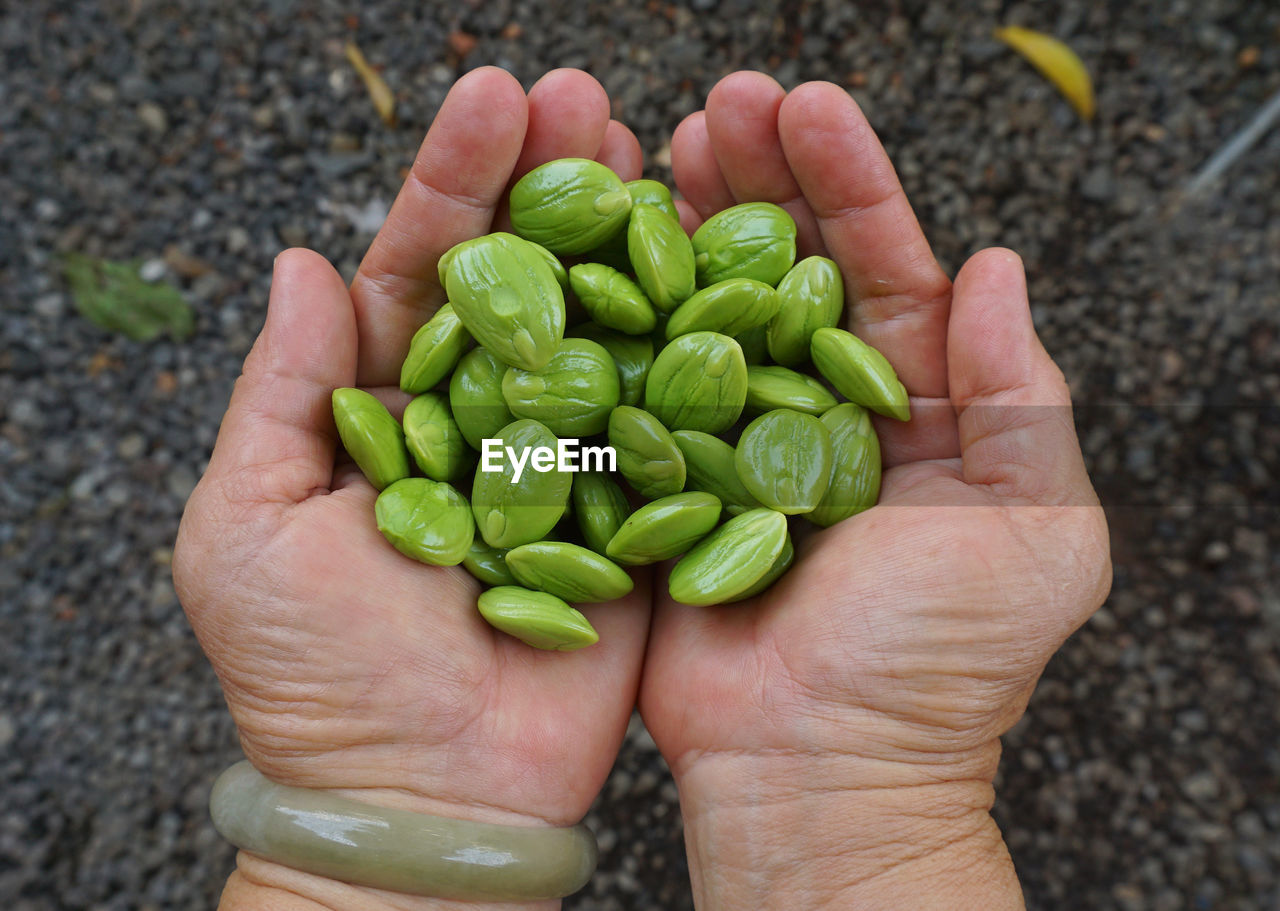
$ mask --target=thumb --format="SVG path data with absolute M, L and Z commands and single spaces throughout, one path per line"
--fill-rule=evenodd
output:
M 290 505 L 308 497 L 313 490 L 330 486 L 337 442 L 331 411 L 331 393 L 335 387 L 352 385 L 355 377 L 357 342 L 354 309 L 342 278 L 321 255 L 305 249 L 284 251 L 276 260 L 266 323 L 246 360 L 221 427 L 206 477 L 218 481 L 214 487 L 241 501 L 232 505 L 251 507 L 267 503 Z
M 957 413 L 964 477 L 967 484 L 986 486 L 1003 501 L 1051 505 L 1097 506 L 1097 499 L 1088 479 L 1073 422 L 1069 390 L 1062 373 L 1039 342 L 1031 319 L 1024 272 L 1020 258 L 1010 250 L 992 248 L 973 255 L 955 279 L 947 344 L 950 395 Z

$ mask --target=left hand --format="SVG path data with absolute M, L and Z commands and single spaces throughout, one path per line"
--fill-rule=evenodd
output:
M 601 636 L 599 645 L 580 653 L 540 653 L 488 626 L 475 609 L 479 586 L 462 568 L 419 564 L 393 550 L 374 527 L 375 491 L 352 465 L 338 466 L 330 396 L 335 387 L 359 385 L 402 407 L 406 398 L 394 389 L 411 334 L 443 301 L 435 261 L 454 243 L 492 230 L 509 182 L 543 161 L 568 156 L 599 158 L 628 180 L 640 176 L 640 149 L 633 135 L 609 117 L 609 101 L 596 81 L 581 71 L 550 72 L 526 94 L 512 76 L 487 67 L 468 74 L 449 92 L 385 225 L 373 243 L 349 292 L 334 269 L 316 253 L 291 249 L 277 259 L 266 326 L 245 363 L 207 472 L 188 503 L 174 555 L 175 582 L 196 634 L 220 678 L 246 754 L 259 770 L 278 783 L 341 790 L 358 799 L 453 817 L 526 825 L 568 825 L 581 820 L 609 772 L 634 705 L 649 618 L 648 582 L 620 602 L 584 609 Z M 379 896 L 242 855 L 222 907 L 256 907 L 299 899 L 347 907 L 380 904 Z

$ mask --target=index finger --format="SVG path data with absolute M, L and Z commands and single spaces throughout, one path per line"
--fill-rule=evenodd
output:
M 888 357 L 912 397 L 947 398 L 947 328 L 952 286 L 938 265 L 885 152 L 856 103 L 842 88 L 830 83 L 807 83 L 790 92 L 779 109 L 778 130 L 790 168 L 817 218 L 825 246 L 846 277 L 853 315 L 853 331 Z
M 359 345 L 358 385 L 394 385 L 411 336 L 443 300 L 436 269 L 439 257 L 457 243 L 486 232 L 520 154 L 528 123 L 528 102 L 519 81 L 501 69 L 484 66 L 465 75 L 451 89 L 432 124 L 387 219 L 365 255 L 350 289 L 355 308 Z

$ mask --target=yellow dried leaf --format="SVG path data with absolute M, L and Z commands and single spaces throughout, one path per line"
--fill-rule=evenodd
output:
M 1049 35 L 1017 26 L 1009 26 L 995 30 L 995 37 L 1004 42 L 1024 57 L 1055 86 L 1084 121 L 1091 119 L 1094 113 L 1095 101 L 1091 79 L 1082 61 L 1068 45 Z
M 344 51 L 345 55 L 364 83 L 374 106 L 382 121 L 389 126 L 394 126 L 396 122 L 394 94 L 380 74 L 369 64 L 363 54 L 354 42 L 347 42 Z

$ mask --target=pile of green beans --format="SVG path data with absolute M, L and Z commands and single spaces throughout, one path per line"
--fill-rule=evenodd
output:
M 672 599 L 690 605 L 724 604 L 756 596 L 780 578 L 793 561 L 792 524 L 802 518 L 826 528 L 876 504 L 881 478 L 880 447 L 868 412 L 908 421 L 908 394 L 883 356 L 840 326 L 845 309 L 842 275 L 834 261 L 815 255 L 796 263 L 796 225 L 787 211 L 768 202 L 743 203 L 715 214 L 688 237 L 666 186 L 651 180 L 624 182 L 604 165 L 585 159 L 559 159 L 537 167 L 514 185 L 509 199 L 513 233 L 496 232 L 460 243 L 440 258 L 440 280 L 449 300 L 414 336 L 402 367 L 400 388 L 414 396 L 399 421 L 371 394 L 347 387 L 333 392 L 333 410 L 343 446 L 379 493 L 375 509 L 378 528 L 393 546 L 416 561 L 443 566 L 462 565 L 487 588 L 477 602 L 487 622 L 537 648 L 572 650 L 597 642 L 596 630 L 571 604 L 606 602 L 630 593 L 634 583 L 624 568 L 679 558 L 667 578 Z M 583 463 L 596 456 L 596 470 L 578 470 L 558 447 L 571 438 Z M 616 471 L 601 470 L 606 446 L 616 455 Z

